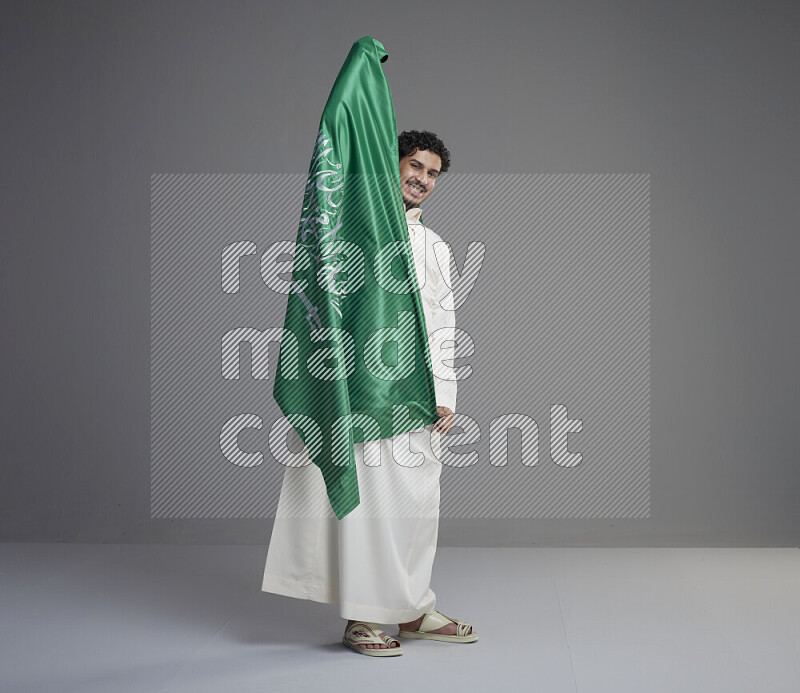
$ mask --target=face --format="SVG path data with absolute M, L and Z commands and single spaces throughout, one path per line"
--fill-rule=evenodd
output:
M 417 206 L 431 194 L 435 183 L 440 173 L 441 159 L 437 154 L 428 150 L 418 150 L 412 154 L 402 158 L 399 163 L 402 194 L 406 210 Z

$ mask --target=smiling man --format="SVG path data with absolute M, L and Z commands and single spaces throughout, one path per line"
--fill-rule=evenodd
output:
M 399 623 L 398 637 L 461 643 L 475 642 L 478 637 L 470 624 L 452 619 L 435 610 L 436 596 L 429 586 L 438 537 L 441 461 L 439 438 L 431 432 L 447 433 L 452 426 L 457 394 L 454 371 L 442 362 L 453 358 L 455 334 L 454 300 L 450 285 L 450 250 L 438 235 L 421 223 L 421 203 L 431 195 L 439 178 L 449 167 L 451 154 L 435 134 L 424 131 L 403 132 L 398 139 L 400 181 L 409 235 L 431 353 L 438 419 L 436 423 L 389 438 L 354 443 L 360 503 L 339 521 L 332 512 L 320 469 L 312 464 L 285 472 L 261 589 L 288 596 L 339 604 L 341 617 L 348 619 L 342 643 L 357 653 L 374 656 L 395 656 L 403 653 L 400 641 L 381 630 L 379 623 Z
M 399 138 L 400 168 L 400 177 L 404 203 L 407 210 L 417 207 L 432 193 L 437 177 L 449 169 L 449 152 L 435 134 L 427 132 L 410 131 L 402 133 Z

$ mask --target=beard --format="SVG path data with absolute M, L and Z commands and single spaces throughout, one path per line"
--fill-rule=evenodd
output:
M 405 205 L 406 209 L 408 209 L 419 206 L 419 205 L 427 195 L 425 190 L 420 198 L 416 198 L 406 191 L 406 183 L 404 183 L 401 189 L 402 195 Z

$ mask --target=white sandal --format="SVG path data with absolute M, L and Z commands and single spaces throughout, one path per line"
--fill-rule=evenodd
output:
M 412 631 L 399 630 L 398 637 L 417 639 L 427 639 L 447 642 L 468 643 L 474 642 L 478 640 L 478 634 L 473 631 L 468 634 L 471 624 L 451 618 L 438 611 L 435 611 L 430 614 L 426 614 L 421 622 L 418 630 Z M 441 628 L 452 622 L 456 624 L 457 628 L 457 635 L 450 635 L 430 632 Z
M 343 644 L 358 653 L 370 656 L 395 656 L 403 654 L 402 647 L 397 639 L 385 633 L 374 623 L 356 621 L 348 627 L 342 640 Z M 386 648 L 375 648 L 361 647 L 360 644 L 386 645 Z M 397 642 L 397 646 L 392 648 L 392 642 Z

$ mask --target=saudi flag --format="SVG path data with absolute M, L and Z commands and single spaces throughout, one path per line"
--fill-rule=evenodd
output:
M 288 301 L 273 394 L 280 408 L 303 441 L 312 460 L 322 472 L 333 511 L 340 520 L 360 503 L 353 448 L 354 442 L 388 438 L 437 421 L 434 385 L 424 318 L 408 233 L 399 179 L 398 133 L 391 94 L 381 64 L 389 57 L 382 44 L 367 35 L 353 45 L 337 77 L 323 112 L 311 159 L 296 242 L 292 286 Z

